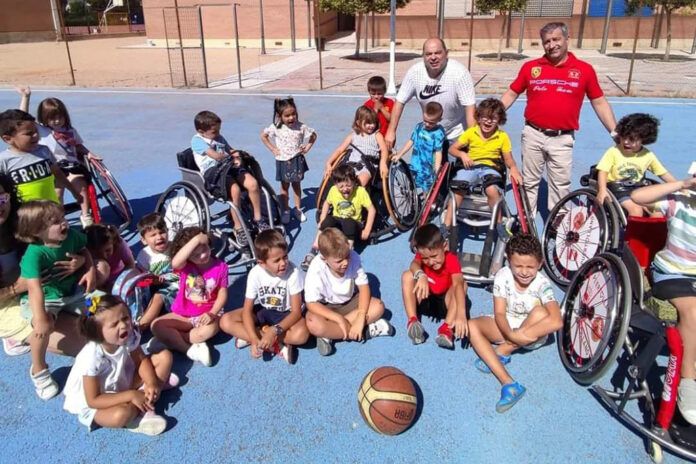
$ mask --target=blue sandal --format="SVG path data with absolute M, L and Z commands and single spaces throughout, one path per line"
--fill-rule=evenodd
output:
M 526 391 L 525 387 L 515 381 L 512 383 L 504 385 L 501 389 L 501 396 L 496 405 L 496 410 L 499 414 L 505 412 L 516 404 L 524 395 Z
M 484 374 L 489 374 L 492 372 L 488 366 L 482 359 L 478 358 L 474 363 L 475 368 Z M 504 366 L 510 363 L 511 359 L 511 356 L 498 355 L 498 358 L 503 365 Z

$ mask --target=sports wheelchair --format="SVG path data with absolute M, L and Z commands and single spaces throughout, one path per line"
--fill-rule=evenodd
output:
M 657 251 L 663 247 L 666 236 L 665 220 L 661 218 L 630 217 L 620 246 L 592 257 L 582 264 L 572 278 L 561 306 L 564 324 L 557 336 L 557 347 L 562 363 L 573 379 L 581 385 L 592 385 L 592 392 L 610 412 L 646 438 L 646 447 L 654 462 L 662 462 L 662 446 L 684 458 L 696 461 L 696 427 L 691 426 L 675 411 L 683 351 L 681 336 L 676 327 L 676 310 L 670 303 L 652 298 L 649 281 L 644 271 Z M 592 384 L 601 379 L 613 365 L 618 356 L 618 366 L 611 379 L 611 389 Z M 660 389 L 660 368 L 656 362 L 666 347 L 668 356 L 666 371 Z M 643 420 L 634 417 L 627 406 L 631 400 L 637 400 Z
M 542 238 L 545 272 L 558 286 L 566 287 L 580 267 L 591 258 L 610 249 L 616 249 L 619 245 L 620 236 L 627 223 L 627 216 L 612 190 L 608 188 L 608 201 L 601 206 L 596 203 L 597 189 L 597 173 L 596 166 L 592 166 L 589 173 L 581 177 L 580 181 L 582 188 L 571 192 L 560 200 L 551 211 L 545 223 Z M 650 185 L 656 181 L 646 178 L 639 185 Z M 632 188 L 639 184 L 625 183 L 623 188 Z
M 158 200 L 156 210 L 164 219 L 169 231 L 169 238 L 173 239 L 177 232 L 186 227 L 197 226 L 210 233 L 215 239 L 211 247 L 216 257 L 226 260 L 230 267 L 252 267 L 256 262 L 255 250 L 252 243 L 257 231 L 252 223 L 253 211 L 247 193 L 243 191 L 239 209 L 231 200 L 212 195 L 206 188 L 204 179 L 194 160 L 193 151 L 189 148 L 177 154 L 177 162 L 182 175 L 182 180 L 175 183 L 165 190 Z M 280 204 L 273 189 L 264 178 L 258 162 L 252 157 L 241 151 L 246 169 L 258 180 L 261 193 L 261 203 L 262 215 L 271 228 L 278 229 L 285 237 L 285 230 L 280 221 Z M 240 219 L 240 223 L 248 242 L 248 245 L 241 244 L 234 233 L 229 214 L 234 214 Z
M 90 181 L 87 190 L 87 194 L 90 207 L 94 221 L 96 224 L 103 222 L 100 200 L 103 200 L 109 208 L 111 213 L 118 222 L 119 231 L 122 232 L 128 228 L 133 218 L 133 212 L 130 204 L 124 192 L 103 161 L 96 159 L 85 158 L 85 164 L 90 177 Z M 75 202 L 64 204 L 66 213 L 80 212 L 80 205 Z
M 372 201 L 377 211 L 374 224 L 369 239 L 370 243 L 376 243 L 385 235 L 408 230 L 415 224 L 418 213 L 418 199 L 414 182 L 408 165 L 400 160 L 395 162 L 390 162 L 388 176 L 382 179 L 377 169 L 373 171 L 368 191 Z M 323 179 L 317 195 L 317 202 L 316 219 L 319 223 L 322 207 L 333 184 L 330 176 Z M 333 163 L 332 169 L 344 163 L 349 163 L 351 147 Z
M 513 215 L 503 192 L 494 206 L 490 208 L 485 192 L 485 184 L 471 184 L 453 179 L 460 165 L 447 161 L 442 164 L 434 182 L 427 194 L 417 222 L 417 227 L 430 223 L 438 224 L 448 241 L 450 250 L 458 253 L 463 276 L 468 283 L 485 286 L 492 284 L 495 274 L 503 266 L 505 246 L 510 236 L 518 230 L 536 235 L 536 226 L 529 214 L 530 208 L 522 185 L 512 182 L 513 195 L 517 214 Z M 481 254 L 466 252 L 461 249 L 464 235 L 460 241 L 460 226 L 464 226 L 469 238 L 479 239 L 485 233 L 483 248 Z M 461 192 L 464 197 L 462 203 L 451 216 L 448 224 L 445 219 L 447 209 L 455 210 L 454 190 Z

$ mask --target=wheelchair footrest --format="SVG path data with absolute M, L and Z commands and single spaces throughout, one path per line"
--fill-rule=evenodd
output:
M 460 266 L 463 274 L 479 275 L 479 271 L 482 257 L 481 255 L 473 253 L 460 253 L 459 258 Z

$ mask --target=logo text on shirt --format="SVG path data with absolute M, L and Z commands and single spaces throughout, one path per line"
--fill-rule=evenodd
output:
M 423 90 L 419 94 L 419 99 L 423 100 L 428 99 L 445 92 L 441 88 L 440 83 L 435 85 L 426 85 Z

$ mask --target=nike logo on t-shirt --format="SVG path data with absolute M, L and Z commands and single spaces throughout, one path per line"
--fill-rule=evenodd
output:
M 422 100 L 428 99 L 437 95 L 444 93 L 441 89 L 441 84 L 435 85 L 426 85 L 424 89 L 419 93 L 419 99 Z

